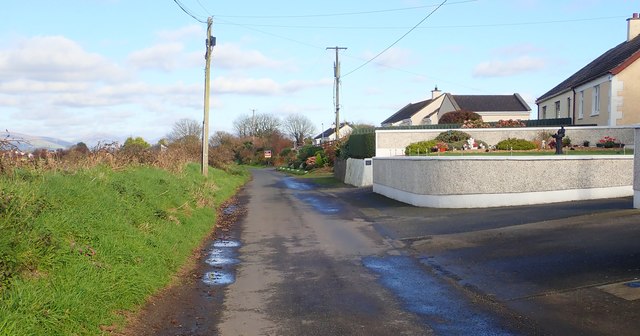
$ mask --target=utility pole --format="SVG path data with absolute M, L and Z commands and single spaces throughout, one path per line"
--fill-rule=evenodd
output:
M 212 26 L 213 20 L 210 16 L 207 21 L 207 28 L 206 49 L 205 58 L 206 62 L 205 69 L 205 78 L 204 101 L 204 111 L 202 139 L 202 173 L 205 177 L 208 176 L 208 147 L 209 125 L 209 111 L 210 89 L 210 67 L 212 50 L 216 43 L 216 38 L 212 36 Z
M 335 55 L 336 59 L 334 65 L 335 89 L 335 129 L 336 141 L 339 140 L 339 128 L 340 130 L 339 111 L 340 107 L 339 100 L 340 74 L 339 50 L 346 50 L 346 47 L 341 47 L 335 46 L 337 47 L 327 47 L 326 50 L 333 49 L 335 50 Z
M 252 118 L 251 127 L 251 131 L 250 131 L 252 139 L 252 143 L 255 143 L 255 132 L 256 128 L 255 119 L 255 113 L 256 109 L 252 109 Z

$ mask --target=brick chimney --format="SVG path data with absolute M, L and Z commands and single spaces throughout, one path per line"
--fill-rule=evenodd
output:
M 431 99 L 434 99 L 441 95 L 441 91 L 438 89 L 437 84 L 434 89 L 434 90 L 431 91 L 432 95 Z
M 627 41 L 630 41 L 640 34 L 640 15 L 637 13 L 633 13 L 632 17 L 628 19 L 627 18 L 628 26 L 628 34 Z

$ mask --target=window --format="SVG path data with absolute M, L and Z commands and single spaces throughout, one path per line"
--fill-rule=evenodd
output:
M 555 104 L 555 114 L 556 118 L 560 118 L 560 101 L 556 101 Z
M 580 91 L 578 95 L 578 119 L 582 119 L 584 116 L 584 91 Z
M 592 111 L 591 115 L 599 115 L 600 109 L 600 85 L 597 85 L 593 87 L 592 98 Z
M 569 96 L 567 99 L 567 117 L 571 117 L 571 110 L 572 112 L 571 105 L 571 99 Z
M 546 113 L 547 107 L 546 105 L 542 107 L 542 115 L 541 119 L 546 119 Z

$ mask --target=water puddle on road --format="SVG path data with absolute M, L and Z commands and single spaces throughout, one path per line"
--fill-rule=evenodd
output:
M 215 286 L 226 285 L 232 284 L 235 280 L 235 276 L 233 273 L 226 271 L 213 271 L 205 273 L 202 281 L 206 284 Z
M 340 212 L 341 208 L 340 204 L 335 200 L 328 197 L 321 197 L 310 195 L 296 194 L 297 197 L 304 202 L 310 205 L 317 211 L 324 214 L 334 214 Z
M 215 268 L 215 270 L 205 272 L 202 280 L 206 285 L 219 286 L 228 285 L 235 282 L 235 270 L 233 266 L 239 263 L 237 256 L 240 242 L 236 240 L 226 239 L 215 239 L 212 244 L 205 262 L 209 265 Z
M 402 256 L 389 256 L 387 257 L 367 257 L 363 259 L 364 266 L 378 275 L 381 283 L 399 297 L 408 310 L 421 316 L 424 320 L 437 334 L 448 335 L 517 335 L 500 327 L 498 321 L 475 307 L 461 294 L 456 292 L 441 280 L 428 273 L 417 261 L 410 257 Z
M 287 188 L 295 190 L 298 190 L 305 191 L 313 189 L 313 186 L 309 184 L 300 181 L 294 178 L 290 178 L 285 178 L 284 177 L 283 182 Z

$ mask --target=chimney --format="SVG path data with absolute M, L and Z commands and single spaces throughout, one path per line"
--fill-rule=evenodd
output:
M 637 13 L 633 13 L 632 17 L 628 19 L 627 18 L 628 26 L 628 34 L 627 41 L 630 41 L 640 34 L 640 15 Z
M 437 84 L 434 89 L 434 90 L 431 91 L 432 95 L 431 99 L 434 99 L 441 95 L 441 91 L 438 89 Z

